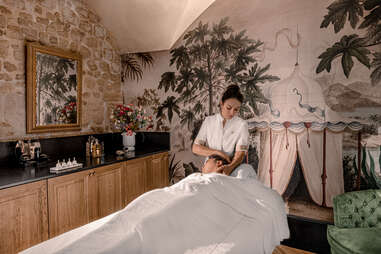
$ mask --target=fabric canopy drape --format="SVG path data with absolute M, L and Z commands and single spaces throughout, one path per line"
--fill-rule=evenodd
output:
M 266 185 L 276 190 L 282 195 L 286 189 L 291 178 L 298 153 L 309 195 L 316 204 L 332 207 L 332 198 L 335 196 L 344 192 L 344 186 L 342 162 L 342 133 L 337 133 L 330 131 L 326 131 L 326 150 L 325 167 L 326 171 L 325 196 L 324 200 L 322 179 L 324 164 L 323 152 L 324 150 L 324 138 L 323 131 L 312 131 L 309 129 L 304 129 L 299 132 L 293 132 L 287 129 L 279 131 L 272 131 L 272 157 L 270 154 L 270 130 L 261 132 L 261 149 L 258 170 L 259 179 Z M 273 180 L 272 186 L 270 186 L 270 157 L 272 161 L 273 172 L 272 176 Z
M 293 133 L 288 131 L 286 136 L 286 131 L 272 132 L 272 154 L 273 180 L 272 187 L 270 181 L 270 135 L 270 131 L 261 132 L 261 142 L 260 140 L 261 147 L 259 163 L 258 168 L 258 176 L 261 182 L 265 183 L 268 186 L 278 191 L 278 193 L 283 194 L 287 187 L 289 181 L 290 181 L 295 164 L 296 160 L 297 153 L 296 140 L 296 135 Z M 287 144 L 289 146 L 286 148 Z

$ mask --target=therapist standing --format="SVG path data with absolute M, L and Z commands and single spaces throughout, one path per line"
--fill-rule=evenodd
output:
M 241 164 L 248 150 L 248 141 L 249 137 L 248 126 L 246 121 L 237 116 L 243 101 L 243 96 L 241 93 L 238 85 L 230 85 L 224 92 L 220 102 L 220 112 L 208 117 L 204 120 L 192 147 L 192 152 L 198 155 L 205 156 L 218 155 L 230 162 L 226 165 L 222 165 L 216 169 L 216 172 L 241 178 L 245 178 L 256 177 L 256 174 L 252 166 L 248 164 Z

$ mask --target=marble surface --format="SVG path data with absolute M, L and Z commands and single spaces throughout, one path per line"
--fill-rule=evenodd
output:
M 19 185 L 55 177 L 81 171 L 103 166 L 115 163 L 143 157 L 159 153 L 168 151 L 168 146 L 149 146 L 151 147 L 139 148 L 135 152 L 127 153 L 121 156 L 116 155 L 115 151 L 114 151 L 99 158 L 89 158 L 82 154 L 71 154 L 70 159 L 75 157 L 78 163 L 83 163 L 83 167 L 75 170 L 58 173 L 50 173 L 50 168 L 55 166 L 58 159 L 61 161 L 65 158 L 66 162 L 70 157 L 61 156 L 50 157 L 47 161 L 41 162 L 31 167 L 25 167 L 14 162 L 2 162 L 0 165 L 0 189 L 3 189 Z

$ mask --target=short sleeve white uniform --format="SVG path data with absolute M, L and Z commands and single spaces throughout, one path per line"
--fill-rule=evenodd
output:
M 206 117 L 195 140 L 195 144 L 203 145 L 213 149 L 224 151 L 228 156 L 232 157 L 235 151 L 248 151 L 248 143 L 249 135 L 247 122 L 240 118 L 236 116 L 231 119 L 226 121 L 225 126 L 223 126 L 223 118 L 220 113 L 214 115 Z
M 248 143 L 249 137 L 248 126 L 246 121 L 236 116 L 231 119 L 226 121 L 225 126 L 223 126 L 223 118 L 220 113 L 206 117 L 194 142 L 196 144 L 206 146 L 210 148 L 222 151 L 232 158 L 236 150 L 237 151 L 242 151 L 247 152 L 248 148 Z M 256 177 L 255 171 L 250 164 L 240 164 L 230 175 L 240 178 Z

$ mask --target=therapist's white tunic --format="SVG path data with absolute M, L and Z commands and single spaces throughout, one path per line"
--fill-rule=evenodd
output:
M 231 119 L 226 121 L 225 126 L 223 124 L 223 118 L 220 113 L 206 117 L 196 138 L 194 143 L 225 152 L 230 157 L 234 156 L 235 151 L 241 151 L 248 152 L 248 143 L 249 137 L 248 126 L 246 121 L 236 116 Z M 256 178 L 256 173 L 252 166 L 248 164 L 241 164 L 229 175 L 239 178 Z
M 220 150 L 226 153 L 229 157 L 233 156 L 235 151 L 248 151 L 248 143 L 249 137 L 248 126 L 246 121 L 236 116 L 231 119 L 226 121 L 225 126 L 223 126 L 223 118 L 220 113 L 210 116 L 206 117 L 195 140 L 195 144 L 206 146 L 212 149 Z

